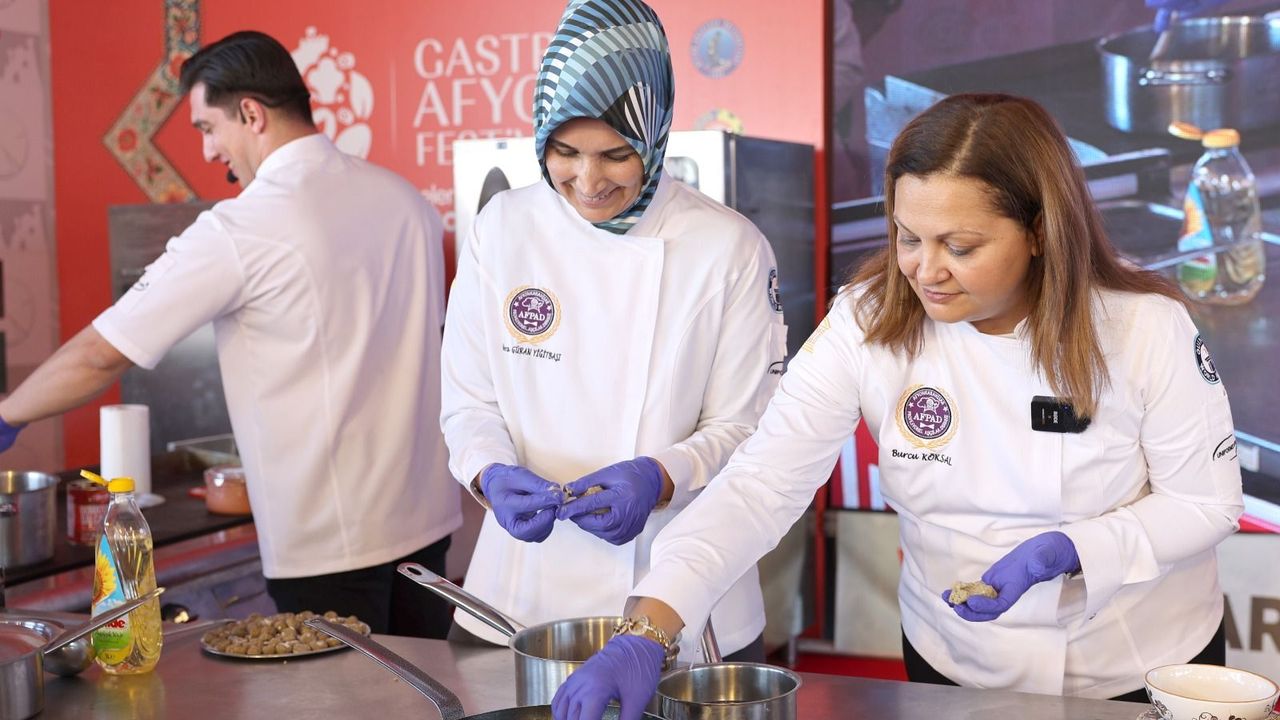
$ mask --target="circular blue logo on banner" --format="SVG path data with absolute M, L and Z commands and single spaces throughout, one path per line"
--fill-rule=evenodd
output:
M 692 59 L 695 68 L 703 75 L 713 78 L 725 77 L 734 71 L 740 64 L 743 58 L 744 44 L 742 33 L 733 22 L 722 19 L 715 19 L 702 24 L 694 33 L 691 45 Z

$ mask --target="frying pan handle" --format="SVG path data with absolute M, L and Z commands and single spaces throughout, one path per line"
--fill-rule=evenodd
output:
M 330 622 L 320 616 L 307 620 L 304 624 L 332 637 L 357 650 L 395 674 L 435 704 L 443 720 L 461 720 L 466 714 L 457 696 L 422 670 L 381 644 L 362 634 L 342 625 Z
M 509 638 L 525 628 L 524 626 L 460 587 L 417 563 L 401 563 L 398 567 L 398 572 L 424 587 L 434 592 L 456 607 L 465 611 Z

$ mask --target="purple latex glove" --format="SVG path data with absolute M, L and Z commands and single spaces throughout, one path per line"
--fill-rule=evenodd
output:
M 1185 16 L 1192 16 L 1201 14 L 1210 9 L 1226 2 L 1226 0 L 1145 0 L 1146 7 L 1156 9 L 1157 13 L 1154 23 L 1155 32 L 1162 32 L 1168 27 L 1173 13 L 1177 12 Z
M 564 498 L 560 487 L 523 467 L 511 465 L 494 464 L 487 467 L 481 474 L 481 491 L 490 504 L 499 524 L 515 538 L 522 541 L 540 543 L 550 535 L 556 519 L 556 513 Z
M 1023 542 L 990 567 L 982 576 L 982 581 L 993 587 L 998 593 L 996 598 L 970 596 L 965 603 L 953 605 L 953 609 L 961 617 L 973 623 L 994 620 L 1010 608 L 1034 584 L 1055 578 L 1060 575 L 1080 570 L 1080 563 L 1074 544 L 1068 536 L 1058 531 L 1043 533 Z M 951 590 L 942 592 L 942 598 L 949 603 Z
M 560 520 L 571 520 L 584 530 L 615 545 L 621 545 L 630 541 L 642 531 L 650 513 L 659 501 L 663 485 L 663 474 L 659 464 L 650 457 L 640 457 L 600 469 L 566 485 L 565 491 L 579 497 L 564 504 L 557 513 Z M 588 489 L 598 486 L 604 489 L 592 495 L 585 495 Z
M 11 425 L 0 416 L 0 453 L 4 452 L 11 448 L 15 441 L 18 434 L 26 425 L 25 424 Z
M 633 635 L 619 635 L 610 639 L 606 645 L 569 676 L 556 692 L 551 704 L 554 720 L 600 720 L 609 702 L 618 699 L 620 706 L 619 720 L 640 720 L 650 699 L 656 690 L 665 658 L 662 646 L 649 638 Z

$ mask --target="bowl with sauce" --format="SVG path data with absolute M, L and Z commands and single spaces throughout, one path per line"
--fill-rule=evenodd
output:
M 251 515 L 251 509 L 243 467 L 229 466 L 216 466 L 204 470 L 206 508 L 212 513 L 224 515 Z

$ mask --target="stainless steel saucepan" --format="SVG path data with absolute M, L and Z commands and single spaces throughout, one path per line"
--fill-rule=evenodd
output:
M 660 680 L 652 707 L 668 720 L 796 720 L 796 697 L 802 680 L 797 674 L 786 669 L 765 664 L 737 662 L 723 663 L 711 620 L 707 620 L 702 637 L 702 649 L 707 660 L 706 664 L 678 668 L 664 675 Z
M 556 691 L 567 677 L 607 643 L 622 617 L 604 616 L 565 619 L 526 627 L 463 589 L 416 563 L 403 563 L 397 567 L 399 572 L 508 637 L 508 645 L 515 654 L 517 700 L 520 705 L 545 705 L 550 703 Z
M 678 669 L 663 676 L 658 685 L 657 696 L 661 715 L 668 720 L 795 720 L 797 715 L 796 700 L 802 680 L 797 674 L 784 668 L 758 663 L 714 663 Z
M 0 616 L 0 719 L 24 720 L 40 712 L 44 706 L 44 672 L 46 668 L 59 674 L 73 674 L 80 671 L 92 661 L 92 655 L 68 657 L 64 654 L 64 648 L 97 629 L 137 609 L 163 592 L 164 588 L 156 589 L 101 614 L 81 626 L 67 630 L 61 630 L 61 626 L 43 619 Z
M 422 670 L 374 640 L 337 623 L 331 623 L 322 618 L 318 617 L 305 621 L 306 625 L 339 640 L 370 658 L 395 674 L 430 700 L 437 707 L 443 720 L 552 720 L 552 712 L 549 704 L 543 704 L 505 709 L 467 716 L 458 697 Z M 601 720 L 618 720 L 619 708 L 609 707 Z M 655 715 L 644 714 L 645 720 L 662 720 Z

